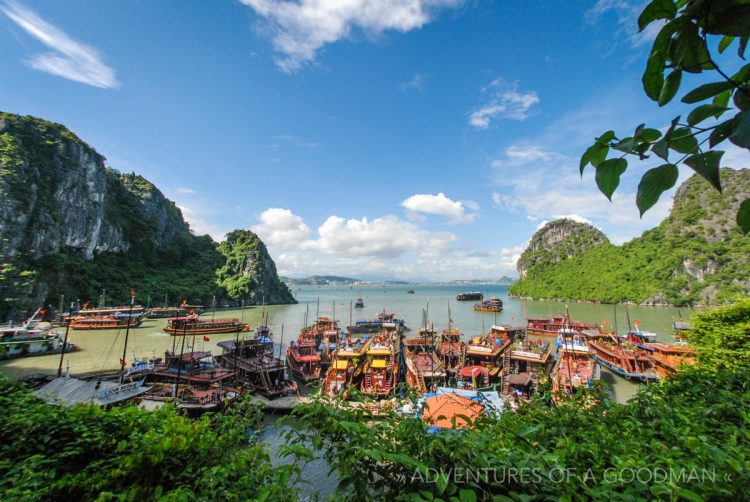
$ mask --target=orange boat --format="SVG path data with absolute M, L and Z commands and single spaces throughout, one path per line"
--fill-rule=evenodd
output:
M 204 320 L 194 315 L 184 317 L 179 317 L 169 318 L 164 331 L 173 335 L 201 335 L 227 333 L 236 333 L 250 330 L 250 325 L 247 323 L 242 323 L 237 319 L 226 319 Z
M 572 329 L 576 334 L 580 334 L 584 330 L 600 330 L 598 325 L 584 323 L 579 321 L 571 321 L 567 315 L 557 314 L 550 318 L 528 318 L 527 325 L 527 334 L 539 336 L 552 336 L 557 337 L 561 329 Z
M 687 345 L 659 343 L 647 343 L 647 349 L 652 350 L 651 357 L 654 364 L 654 368 L 659 376 L 665 378 L 672 375 L 678 371 L 680 365 L 685 364 L 692 364 L 695 360 L 695 350 Z
M 92 330 L 115 329 L 120 329 L 129 327 L 134 328 L 140 326 L 142 322 L 141 315 L 132 315 L 134 316 L 121 315 L 74 318 L 70 320 L 70 328 L 76 330 Z
M 420 394 L 436 388 L 439 384 L 444 383 L 447 375 L 446 371 L 436 353 L 436 347 L 434 341 L 434 332 L 425 332 L 426 336 L 404 339 L 405 360 L 406 370 L 405 378 L 407 383 L 410 387 L 416 389 Z
M 450 327 L 442 331 L 438 345 L 437 355 L 441 358 L 443 365 L 447 371 L 454 372 L 460 370 L 463 365 L 464 351 L 465 342 L 462 339 L 463 335 L 461 331 L 456 328 Z M 420 337 L 423 336 L 420 330 Z

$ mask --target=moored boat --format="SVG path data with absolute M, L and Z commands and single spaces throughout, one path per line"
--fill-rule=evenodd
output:
M 645 383 L 655 381 L 658 377 L 653 366 L 653 361 L 648 353 L 630 344 L 624 343 L 615 343 L 603 341 L 592 341 L 587 342 L 590 348 L 594 359 L 603 366 L 609 369 L 615 373 L 629 380 L 641 381 Z
M 503 307 L 503 301 L 495 297 L 490 298 L 492 299 L 482 301 L 482 302 L 474 305 L 473 308 L 475 311 L 490 312 L 498 312 L 502 311 Z
M 558 342 L 558 359 L 552 373 L 552 389 L 554 402 L 560 402 L 561 395 L 573 396 L 579 389 L 591 388 L 601 377 L 601 368 L 597 361 L 593 358 L 590 350 L 584 339 L 580 336 L 569 337 L 562 334 Z
M 52 332 L 50 323 L 40 321 L 37 317 L 45 314 L 42 309 L 38 309 L 24 324 L 17 326 L 11 325 L 0 327 L 0 359 L 6 359 L 60 353 L 65 345 L 65 353 L 79 350 L 78 346 L 70 342 L 65 343 L 63 336 L 60 332 Z
M 237 319 L 203 319 L 196 315 L 190 315 L 186 317 L 177 317 L 169 318 L 166 326 L 163 330 L 172 335 L 200 335 L 230 333 L 236 333 L 249 331 L 250 327 L 248 323 L 244 323 Z
M 364 369 L 364 375 L 360 387 L 361 393 L 373 397 L 385 397 L 395 392 L 399 376 L 397 360 L 398 353 L 397 334 L 392 331 L 384 331 L 374 337 L 366 352 L 367 359 Z
M 332 398 L 346 393 L 349 388 L 358 386 L 363 376 L 364 367 L 366 362 L 366 353 L 373 339 L 366 335 L 356 338 L 348 337 L 339 348 L 335 351 L 329 368 L 326 374 L 321 390 L 327 397 Z
M 646 344 L 651 351 L 651 357 L 654 364 L 654 368 L 656 372 L 660 377 L 665 378 L 675 374 L 683 364 L 690 364 L 694 362 L 696 353 L 694 349 L 684 344 L 657 343 Z
M 437 354 L 443 364 L 443 367 L 449 372 L 455 373 L 463 367 L 464 359 L 464 350 L 465 344 L 462 332 L 456 328 L 450 327 L 442 331 L 438 341 L 437 350 Z M 434 336 L 434 330 L 430 329 L 430 333 Z M 422 336 L 422 330 L 419 335 Z
M 457 301 L 470 301 L 483 300 L 484 296 L 481 292 L 462 292 L 457 295 L 456 298 Z
M 600 326 L 593 324 L 589 324 L 578 321 L 571 321 L 568 315 L 556 314 L 551 318 L 528 318 L 527 323 L 527 333 L 528 335 L 557 337 L 561 328 L 572 329 L 575 333 L 579 333 L 585 330 L 600 332 Z
M 86 317 L 77 317 L 70 320 L 70 328 L 76 330 L 93 330 L 114 329 L 135 328 L 140 326 L 142 322 L 142 315 L 136 314 L 131 315 L 127 314 L 115 314 L 117 315 Z
M 314 339 L 309 339 L 301 338 L 296 341 L 292 341 L 287 348 L 286 355 L 286 362 L 290 375 L 295 379 L 303 383 L 313 382 L 319 380 L 321 376 L 321 369 L 320 365 L 321 357 L 317 350 Z
M 437 354 L 436 339 L 433 331 L 421 331 L 419 337 L 404 339 L 404 355 L 406 370 L 405 379 L 408 385 L 419 393 L 432 391 L 445 382 L 447 374 L 442 362 Z
M 182 316 L 187 316 L 189 313 L 189 311 L 183 307 L 169 307 L 159 308 L 155 307 L 150 309 L 146 311 L 146 316 L 150 318 L 166 318 Z
M 354 308 L 364 308 L 364 302 L 362 297 L 361 296 L 357 298 L 354 304 Z

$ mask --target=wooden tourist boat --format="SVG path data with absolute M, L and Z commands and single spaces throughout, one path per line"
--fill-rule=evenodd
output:
M 186 308 L 182 307 L 165 307 L 163 308 L 152 308 L 146 311 L 146 316 L 150 318 L 167 318 L 183 316 L 187 316 L 189 312 Z
M 509 374 L 528 374 L 531 378 L 533 383 L 537 383 L 542 378 L 546 377 L 550 372 L 553 364 L 552 349 L 554 345 L 550 341 L 537 339 L 537 340 L 526 339 L 516 340 L 511 341 L 510 354 L 510 365 Z
M 405 365 L 406 369 L 405 379 L 408 385 L 419 393 L 435 390 L 440 385 L 446 381 L 447 373 L 437 353 L 436 338 L 433 330 L 420 330 L 420 336 L 403 340 Z
M 163 361 L 155 362 L 155 367 L 149 377 L 149 381 L 158 382 L 176 383 L 178 381 L 200 386 L 207 386 L 217 384 L 228 384 L 234 376 L 234 372 L 221 367 L 209 351 L 192 351 L 179 354 L 167 350 Z
M 648 353 L 636 347 L 626 343 L 616 343 L 601 341 L 589 341 L 588 345 L 592 351 L 593 357 L 598 363 L 619 375 L 629 380 L 640 381 L 645 383 L 654 381 L 658 378 L 653 366 L 653 361 Z
M 251 329 L 248 323 L 243 323 L 238 319 L 202 319 L 196 315 L 190 315 L 186 317 L 177 317 L 169 318 L 164 331 L 172 335 L 200 335 L 247 332 Z
M 495 297 L 492 297 L 491 299 L 483 301 L 473 306 L 473 310 L 477 311 L 488 312 L 498 312 L 502 311 L 503 307 L 503 301 Z
M 101 317 L 114 316 L 118 314 L 126 314 L 131 313 L 135 315 L 145 315 L 145 308 L 141 305 L 133 305 L 131 311 L 131 306 L 118 306 L 94 308 L 85 308 L 81 309 L 76 312 L 73 312 L 73 318 L 78 317 L 78 318 L 85 317 Z
M 59 332 L 51 332 L 52 327 L 50 323 L 39 321 L 44 314 L 43 309 L 38 309 L 31 317 L 20 326 L 7 325 L 0 328 L 0 360 L 5 359 L 60 353 L 65 345 L 65 352 L 71 352 L 79 350 L 78 346 L 69 342 L 65 344 L 63 335 Z
M 500 383 L 504 367 L 509 370 L 510 362 L 510 354 L 509 349 L 513 340 L 508 336 L 506 336 L 490 333 L 482 336 L 473 337 L 471 341 L 466 344 L 464 348 L 465 358 L 465 367 L 477 366 L 482 367 L 487 369 L 486 382 L 488 384 Z
M 569 328 L 579 333 L 585 330 L 600 330 L 598 325 L 584 323 L 579 321 L 571 321 L 568 315 L 557 314 L 550 318 L 528 318 L 527 323 L 527 333 L 528 335 L 557 337 L 560 329 Z
M 462 292 L 457 295 L 456 298 L 457 301 L 470 301 L 483 300 L 484 296 L 481 292 Z
M 295 379 L 303 383 L 318 381 L 321 377 L 321 357 L 317 350 L 316 344 L 314 340 L 300 337 L 297 341 L 292 341 L 287 348 L 286 355 L 286 362 L 290 375 Z
M 382 329 L 383 325 L 383 321 L 375 319 L 377 320 L 360 320 L 356 321 L 354 325 L 347 326 L 347 331 L 351 334 L 359 334 L 376 333 Z
M 464 352 L 465 344 L 462 332 L 456 328 L 450 327 L 441 332 L 437 347 L 437 354 L 443 364 L 443 366 L 448 372 L 455 373 L 463 367 L 464 361 Z M 430 328 L 430 332 L 434 335 L 434 331 Z M 419 335 L 422 336 L 422 330 Z
M 348 337 L 335 352 L 325 378 L 321 391 L 326 396 L 330 398 L 346 394 L 350 387 L 357 387 L 362 379 L 366 362 L 366 353 L 374 338 L 365 335 L 358 338 Z
M 94 317 L 77 317 L 70 320 L 70 328 L 76 330 L 93 330 L 114 329 L 135 328 L 141 325 L 142 321 L 142 315 L 136 315 L 130 316 L 127 314 L 117 314 L 117 315 Z
M 553 399 L 559 403 L 561 395 L 573 396 L 579 389 L 590 388 L 596 382 L 600 380 L 601 374 L 601 369 L 599 364 L 592 356 L 591 350 L 582 336 L 566 337 L 559 342 L 558 349 L 559 356 L 552 373 L 552 381 Z
M 214 412 L 225 409 L 239 394 L 234 390 L 217 385 L 201 386 L 185 383 L 178 386 L 174 384 L 162 383 L 154 383 L 142 397 L 142 405 L 149 409 L 165 402 L 172 402 L 177 409 L 185 411 L 189 416 L 199 416 L 207 412 Z
M 241 386 L 255 393 L 271 398 L 282 396 L 297 392 L 297 386 L 295 382 L 288 379 L 286 375 L 286 365 L 282 359 L 274 356 L 274 347 L 271 330 L 265 325 L 261 325 L 256 328 L 254 336 L 246 339 L 227 340 L 219 342 L 218 346 L 222 348 L 222 354 L 217 356 L 217 360 L 223 368 L 230 370 L 234 373 L 235 386 Z
M 660 377 L 665 378 L 676 373 L 682 364 L 692 364 L 695 360 L 695 350 L 685 344 L 670 344 L 658 343 L 647 344 L 654 366 L 655 371 Z
M 366 361 L 364 369 L 364 375 L 360 387 L 361 393 L 374 397 L 385 397 L 395 392 L 399 376 L 399 372 L 397 360 L 398 352 L 398 336 L 395 332 L 384 331 L 374 337 L 366 352 Z

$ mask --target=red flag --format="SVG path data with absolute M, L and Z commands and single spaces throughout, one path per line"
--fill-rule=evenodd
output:
M 634 325 L 638 326 L 642 323 L 640 321 L 636 320 L 635 322 L 634 320 Z
M 210 341 L 210 338 L 207 336 L 203 336 L 203 341 L 206 342 Z
M 609 321 L 605 319 L 603 322 L 603 326 L 604 324 L 605 326 L 609 324 Z
M 82 306 L 85 310 L 88 307 L 89 303 L 87 302 L 82 305 Z
M 42 309 L 38 312 L 42 315 L 45 315 L 46 314 L 46 310 L 44 309 Z
M 121 358 L 120 357 L 120 362 L 121 366 L 124 366 L 126 363 L 125 359 Z
M 131 298 L 134 298 L 136 295 L 135 290 L 131 288 L 130 293 L 131 294 Z

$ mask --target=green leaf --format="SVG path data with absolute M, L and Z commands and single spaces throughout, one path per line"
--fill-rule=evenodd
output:
M 665 58 L 661 53 L 658 52 L 652 53 L 648 60 L 647 65 L 642 77 L 642 82 L 644 90 L 651 99 L 658 102 L 664 85 L 663 73 L 665 68 Z
M 459 492 L 459 497 L 461 502 L 476 502 L 477 498 L 475 493 L 473 490 L 465 489 L 461 489 Z
M 640 211 L 641 216 L 656 203 L 663 192 L 673 187 L 678 178 L 679 171 L 676 165 L 672 164 L 664 164 L 664 165 L 654 168 L 646 172 L 639 183 L 636 199 L 636 203 Z
M 750 112 L 744 111 L 736 114 L 732 133 L 729 137 L 730 141 L 736 145 L 750 150 Z
M 735 105 L 739 110 L 746 111 L 750 110 L 750 96 L 744 92 L 739 90 L 734 93 L 734 97 L 733 101 Z
M 616 137 L 615 132 L 612 130 L 608 130 L 600 136 L 601 137 L 596 138 L 596 142 L 600 144 L 606 145 Z
M 685 159 L 684 163 L 693 169 L 697 173 L 705 179 L 721 193 L 720 170 L 720 161 L 724 151 L 711 151 L 703 153 L 693 155 Z
M 581 158 L 579 168 L 581 176 L 582 175 L 587 164 L 590 163 L 595 167 L 605 160 L 609 150 L 609 149 L 606 145 L 599 142 L 597 138 L 597 142 L 587 149 Z M 614 133 L 612 133 L 613 137 Z
M 680 128 L 672 131 L 670 134 L 666 135 L 669 147 L 674 150 L 681 153 L 696 153 L 698 150 L 698 143 L 690 128 Z
M 668 103 L 673 99 L 680 87 L 682 74 L 682 70 L 678 69 L 672 71 L 664 81 L 659 94 L 658 102 L 659 106 L 663 106 Z
M 733 36 L 724 36 L 721 40 L 718 46 L 718 49 L 719 53 L 723 53 L 730 44 L 734 41 L 735 37 Z
M 442 474 L 442 473 L 436 477 L 436 485 L 439 493 L 442 494 L 444 493 L 448 485 L 448 475 L 446 474 Z
M 732 83 L 728 82 L 714 82 L 716 83 L 711 83 L 700 86 L 686 94 L 682 99 L 682 102 L 690 104 L 705 100 L 733 87 Z
M 662 134 L 658 129 L 650 128 L 646 128 L 641 131 L 640 138 L 645 141 L 650 142 L 654 142 L 661 138 Z
M 750 230 L 750 199 L 745 199 L 740 205 L 737 215 L 736 221 L 742 232 L 746 235 Z
M 665 137 L 661 139 L 652 146 L 652 151 L 657 155 L 668 162 L 669 150 L 668 143 Z
M 746 36 L 740 38 L 740 42 L 738 48 L 738 56 L 743 59 L 744 59 L 744 55 L 748 42 L 750 39 L 750 37 Z
M 710 117 L 717 118 L 728 109 L 724 106 L 713 104 L 705 104 L 697 107 L 688 115 L 687 121 L 689 125 L 693 126 Z
M 709 139 L 709 144 L 711 148 L 715 147 L 719 143 L 723 141 L 731 135 L 734 129 L 734 125 L 736 117 L 735 117 L 719 124 L 715 128 L 711 133 Z
M 718 105 L 722 106 L 727 107 L 730 99 L 732 97 L 733 89 L 728 89 L 714 96 L 712 103 Z
M 615 158 L 606 160 L 596 167 L 596 171 L 595 180 L 601 192 L 610 200 L 620 181 L 620 177 L 627 168 L 627 161 L 622 158 Z
M 632 151 L 635 143 L 634 137 L 628 137 L 611 146 L 615 149 L 624 152 L 628 153 Z
M 676 15 L 677 9 L 672 0 L 653 0 L 641 13 L 638 19 L 639 30 L 641 31 L 654 20 L 672 18 Z

